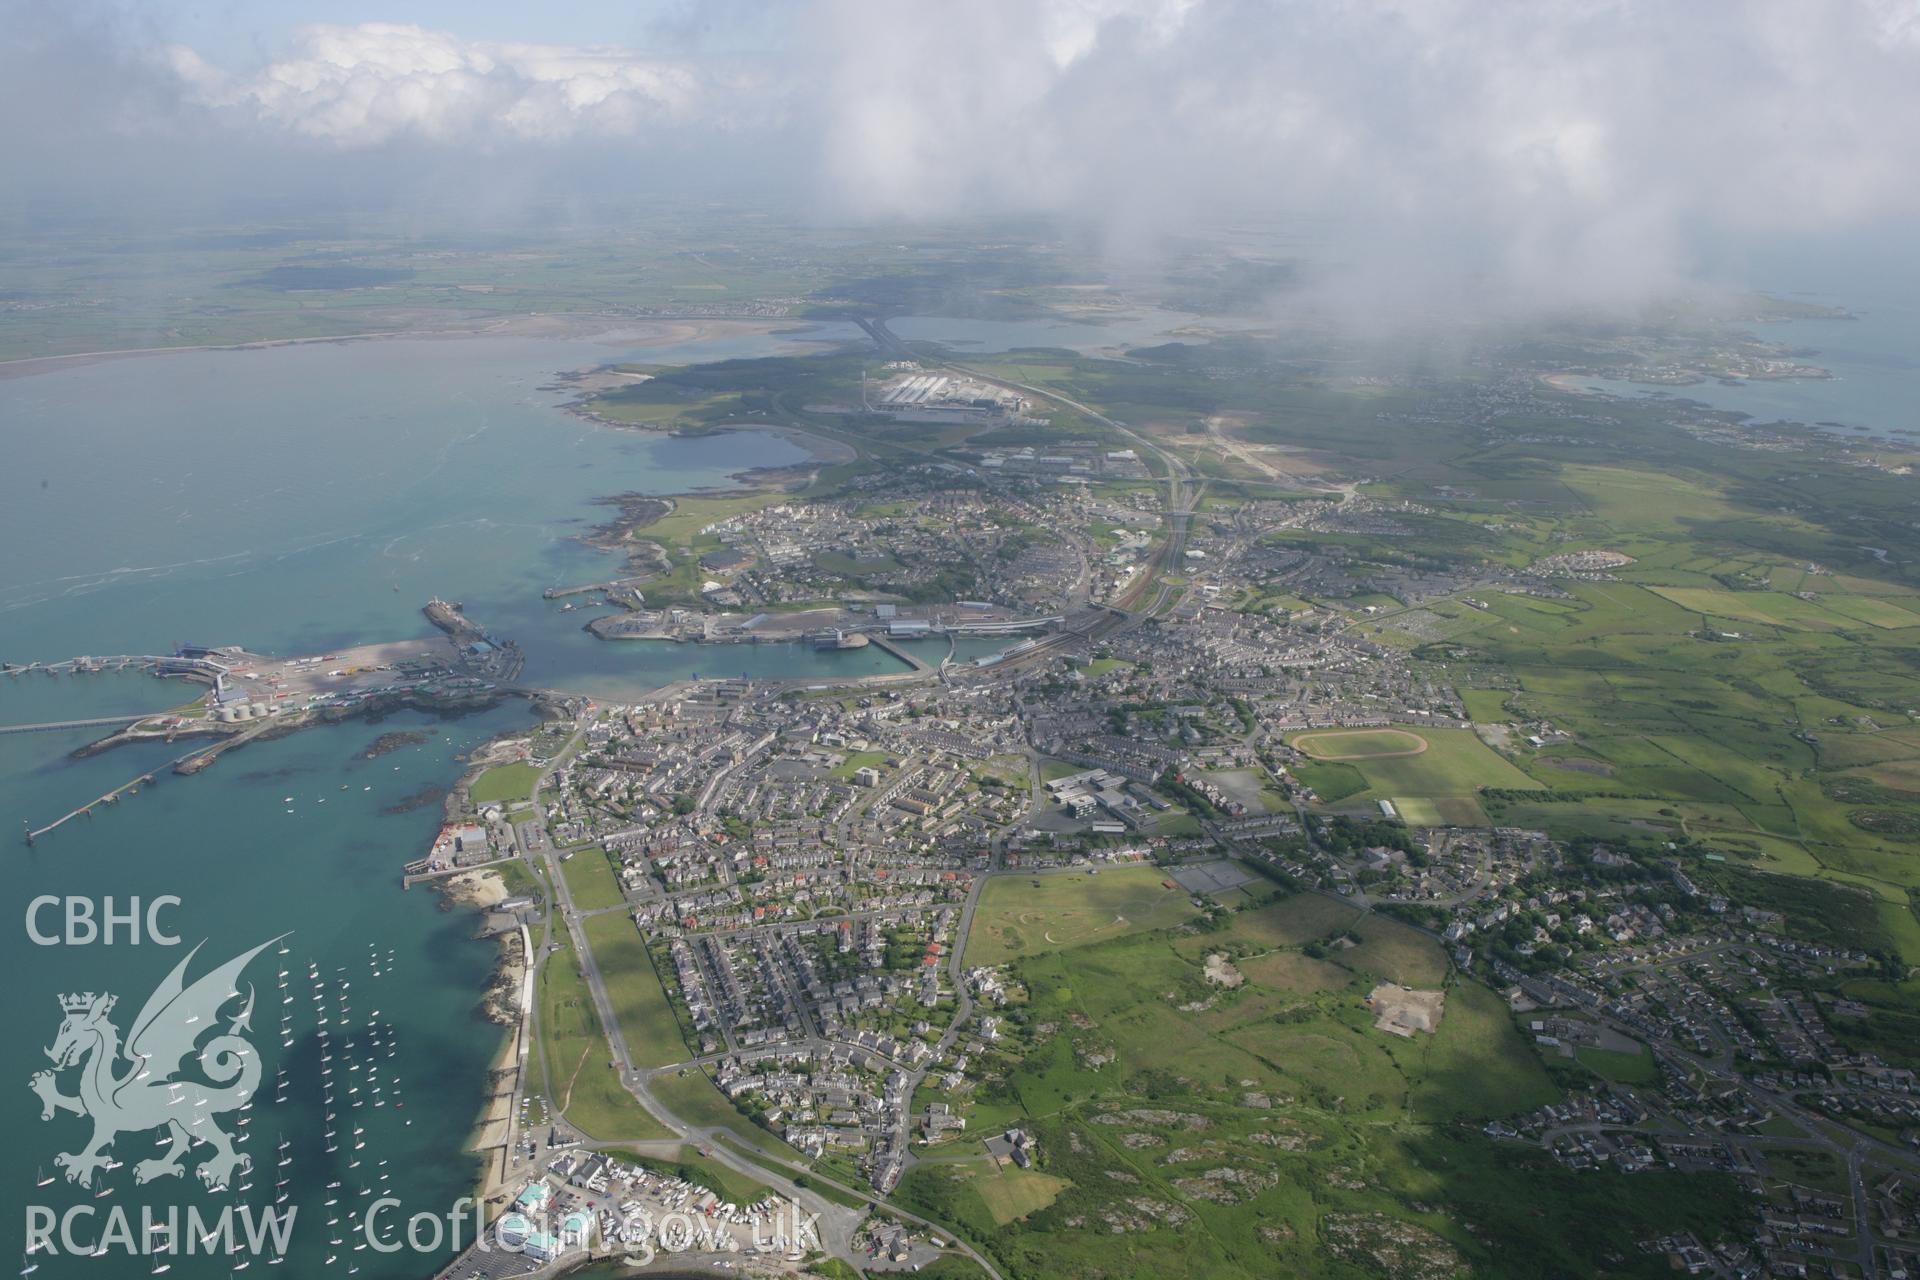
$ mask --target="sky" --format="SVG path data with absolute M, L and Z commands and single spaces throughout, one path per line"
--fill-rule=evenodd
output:
M 649 195 L 750 194 L 809 218 L 916 222 L 1005 214 L 1053 216 L 1095 226 L 1117 253 L 1149 247 L 1199 220 L 1261 215 L 1330 229 L 1338 255 L 1382 289 L 1472 279 L 1506 295 L 1632 300 L 1697 271 L 1736 244 L 1911 226 L 1920 212 L 1920 0 L 1313 0 L 626 0 L 468 0 L 0 0 L 0 163 L 18 178 L 11 199 L 214 210 L 229 195 L 403 203 L 439 196 L 449 206 L 504 211 L 519 201 L 574 189 Z
M 607 44 L 632 47 L 646 43 L 661 20 L 678 17 L 681 6 L 671 0 L 544 0 L 537 4 L 479 0 L 418 0 L 399 6 L 379 0 L 182 0 L 150 7 L 163 17 L 169 38 L 219 60 L 265 59 L 291 44 L 299 28 L 319 24 L 354 27 L 366 23 L 402 23 L 434 30 L 455 31 L 469 40 L 539 42 L 581 46 Z

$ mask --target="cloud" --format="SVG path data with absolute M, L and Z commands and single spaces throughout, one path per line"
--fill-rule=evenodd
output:
M 849 207 L 918 218 L 969 205 L 1086 214 L 1152 231 L 1215 214 L 1264 208 L 1318 220 L 1351 253 L 1391 252 L 1401 269 L 1422 270 L 1422 255 L 1499 276 L 1600 293 L 1677 270 L 1701 236 L 1820 229 L 1920 209 L 1920 176 L 1908 160 L 1920 111 L 1920 5 L 1886 2 L 1592 0 L 1493 5 L 1474 0 L 1096 2 L 1033 5 L 987 1 L 871 23 L 865 5 L 825 3 L 815 37 L 831 78 L 821 96 L 823 167 Z M 863 30 L 857 56 L 831 57 Z
M 312 25 L 297 30 L 293 47 L 254 71 L 228 75 L 181 45 L 161 52 L 191 101 L 240 121 L 343 149 L 373 147 L 399 141 L 482 148 L 523 143 L 623 138 L 712 120 L 731 87 L 697 67 L 618 48 L 472 41 L 411 25 L 370 23 L 353 26 Z
M 1507 293 L 1629 299 L 1689 273 L 1707 249 L 1730 238 L 1832 232 L 1920 213 L 1920 168 L 1908 162 L 1920 106 L 1920 0 L 1530 0 L 968 0 L 719 0 L 651 29 L 648 47 L 504 43 L 395 23 L 305 26 L 253 67 L 225 67 L 143 30 L 122 30 L 108 67 L 138 65 L 139 76 L 86 75 L 96 101 L 60 104 L 57 57 L 34 76 L 32 109 L 123 136 L 145 130 L 174 144 L 280 151 L 349 169 L 355 156 L 423 156 L 422 170 L 506 168 L 586 147 L 614 166 L 644 153 L 660 159 L 649 175 L 688 192 L 747 176 L 793 206 L 856 219 L 938 219 L 977 213 L 1053 215 L 1098 226 L 1116 248 L 1145 248 L 1198 223 L 1247 218 L 1304 229 L 1354 280 L 1389 293 L 1402 281 L 1440 290 L 1467 279 Z M 139 99 L 112 110 L 113 80 L 139 85 Z M 408 166 L 391 165 L 382 180 L 405 182 Z

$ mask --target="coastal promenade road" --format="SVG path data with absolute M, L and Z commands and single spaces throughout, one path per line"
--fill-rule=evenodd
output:
M 520 1160 L 519 1116 L 528 1096 L 532 1062 L 538 1057 L 544 1082 L 546 1060 L 541 1036 L 538 995 L 542 969 L 551 951 L 553 918 L 552 898 L 548 896 L 541 920 L 537 944 L 533 944 L 524 986 L 526 997 L 524 1040 L 526 1051 L 509 1106 L 506 1148 L 503 1158 L 503 1180 L 516 1173 Z M 539 852 L 527 849 L 517 824 L 509 827 L 517 854 L 537 883 L 543 866 L 551 880 L 563 883 L 556 867 L 550 860 L 551 841 L 542 840 Z M 549 779 L 574 752 L 586 734 L 583 725 L 556 754 L 554 762 L 536 776 L 530 797 L 536 815 L 540 813 L 541 793 Z

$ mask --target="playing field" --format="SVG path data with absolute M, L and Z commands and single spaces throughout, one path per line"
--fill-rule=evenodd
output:
M 1448 824 L 1450 815 L 1443 809 L 1440 799 L 1425 797 L 1400 796 L 1394 798 L 1393 802 L 1400 817 L 1408 825 L 1414 827 L 1434 827 Z
M 575 907 L 583 911 L 622 905 L 625 900 L 619 881 L 606 854 L 598 846 L 589 846 L 578 850 L 562 862 L 561 871 L 566 881 Z
M 1289 744 L 1306 754 L 1334 763 L 1319 767 L 1355 770 L 1365 778 L 1366 789 L 1337 795 L 1342 808 L 1366 806 L 1383 799 L 1392 801 L 1400 815 L 1412 825 L 1486 825 L 1487 819 L 1475 796 L 1484 788 L 1530 789 L 1542 786 L 1490 748 L 1469 730 L 1424 728 L 1417 732 L 1395 729 L 1313 731 L 1296 735 Z
M 983 889 L 966 943 L 965 963 L 971 966 L 1000 964 L 1025 955 L 1095 942 L 1181 923 L 1197 914 L 1186 891 L 1171 883 L 1162 871 L 1150 866 L 1106 868 L 1093 875 L 1079 871 L 1032 875 L 1014 874 L 995 876 Z
M 1417 755 L 1428 750 L 1428 741 L 1418 734 L 1396 729 L 1363 729 L 1306 732 L 1295 737 L 1290 744 L 1296 749 L 1316 759 L 1345 761 L 1393 756 Z

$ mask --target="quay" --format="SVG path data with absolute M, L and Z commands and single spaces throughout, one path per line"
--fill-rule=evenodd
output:
M 626 590 L 635 590 L 646 581 L 646 575 L 637 575 L 632 577 L 620 578 L 568 587 L 555 586 L 544 589 L 542 593 L 544 599 L 553 600 L 576 595 L 611 592 Z
M 37 839 L 77 817 L 90 817 L 93 809 L 101 805 L 116 804 L 122 796 L 137 794 L 138 787 L 154 785 L 161 769 L 140 776 L 38 828 L 23 820 L 26 844 L 33 848 Z M 249 741 L 264 731 L 264 727 L 237 733 L 219 742 L 197 748 L 171 761 L 168 766 L 173 773 L 184 776 L 199 772 L 225 751 Z M 131 718 L 136 721 L 150 717 L 142 716 Z
M 898 645 L 888 638 L 878 633 L 870 633 L 867 637 L 870 643 L 906 663 L 916 672 L 926 672 L 934 669 L 932 665 Z M 950 640 L 948 650 L 949 659 L 954 650 Z
M 411 888 L 416 883 L 429 882 L 471 872 L 478 872 L 501 866 L 516 860 L 518 854 L 512 854 L 485 862 L 426 870 L 411 870 L 412 867 L 424 864 L 428 860 L 422 859 L 408 865 L 409 869 L 403 873 L 402 882 L 403 889 Z

